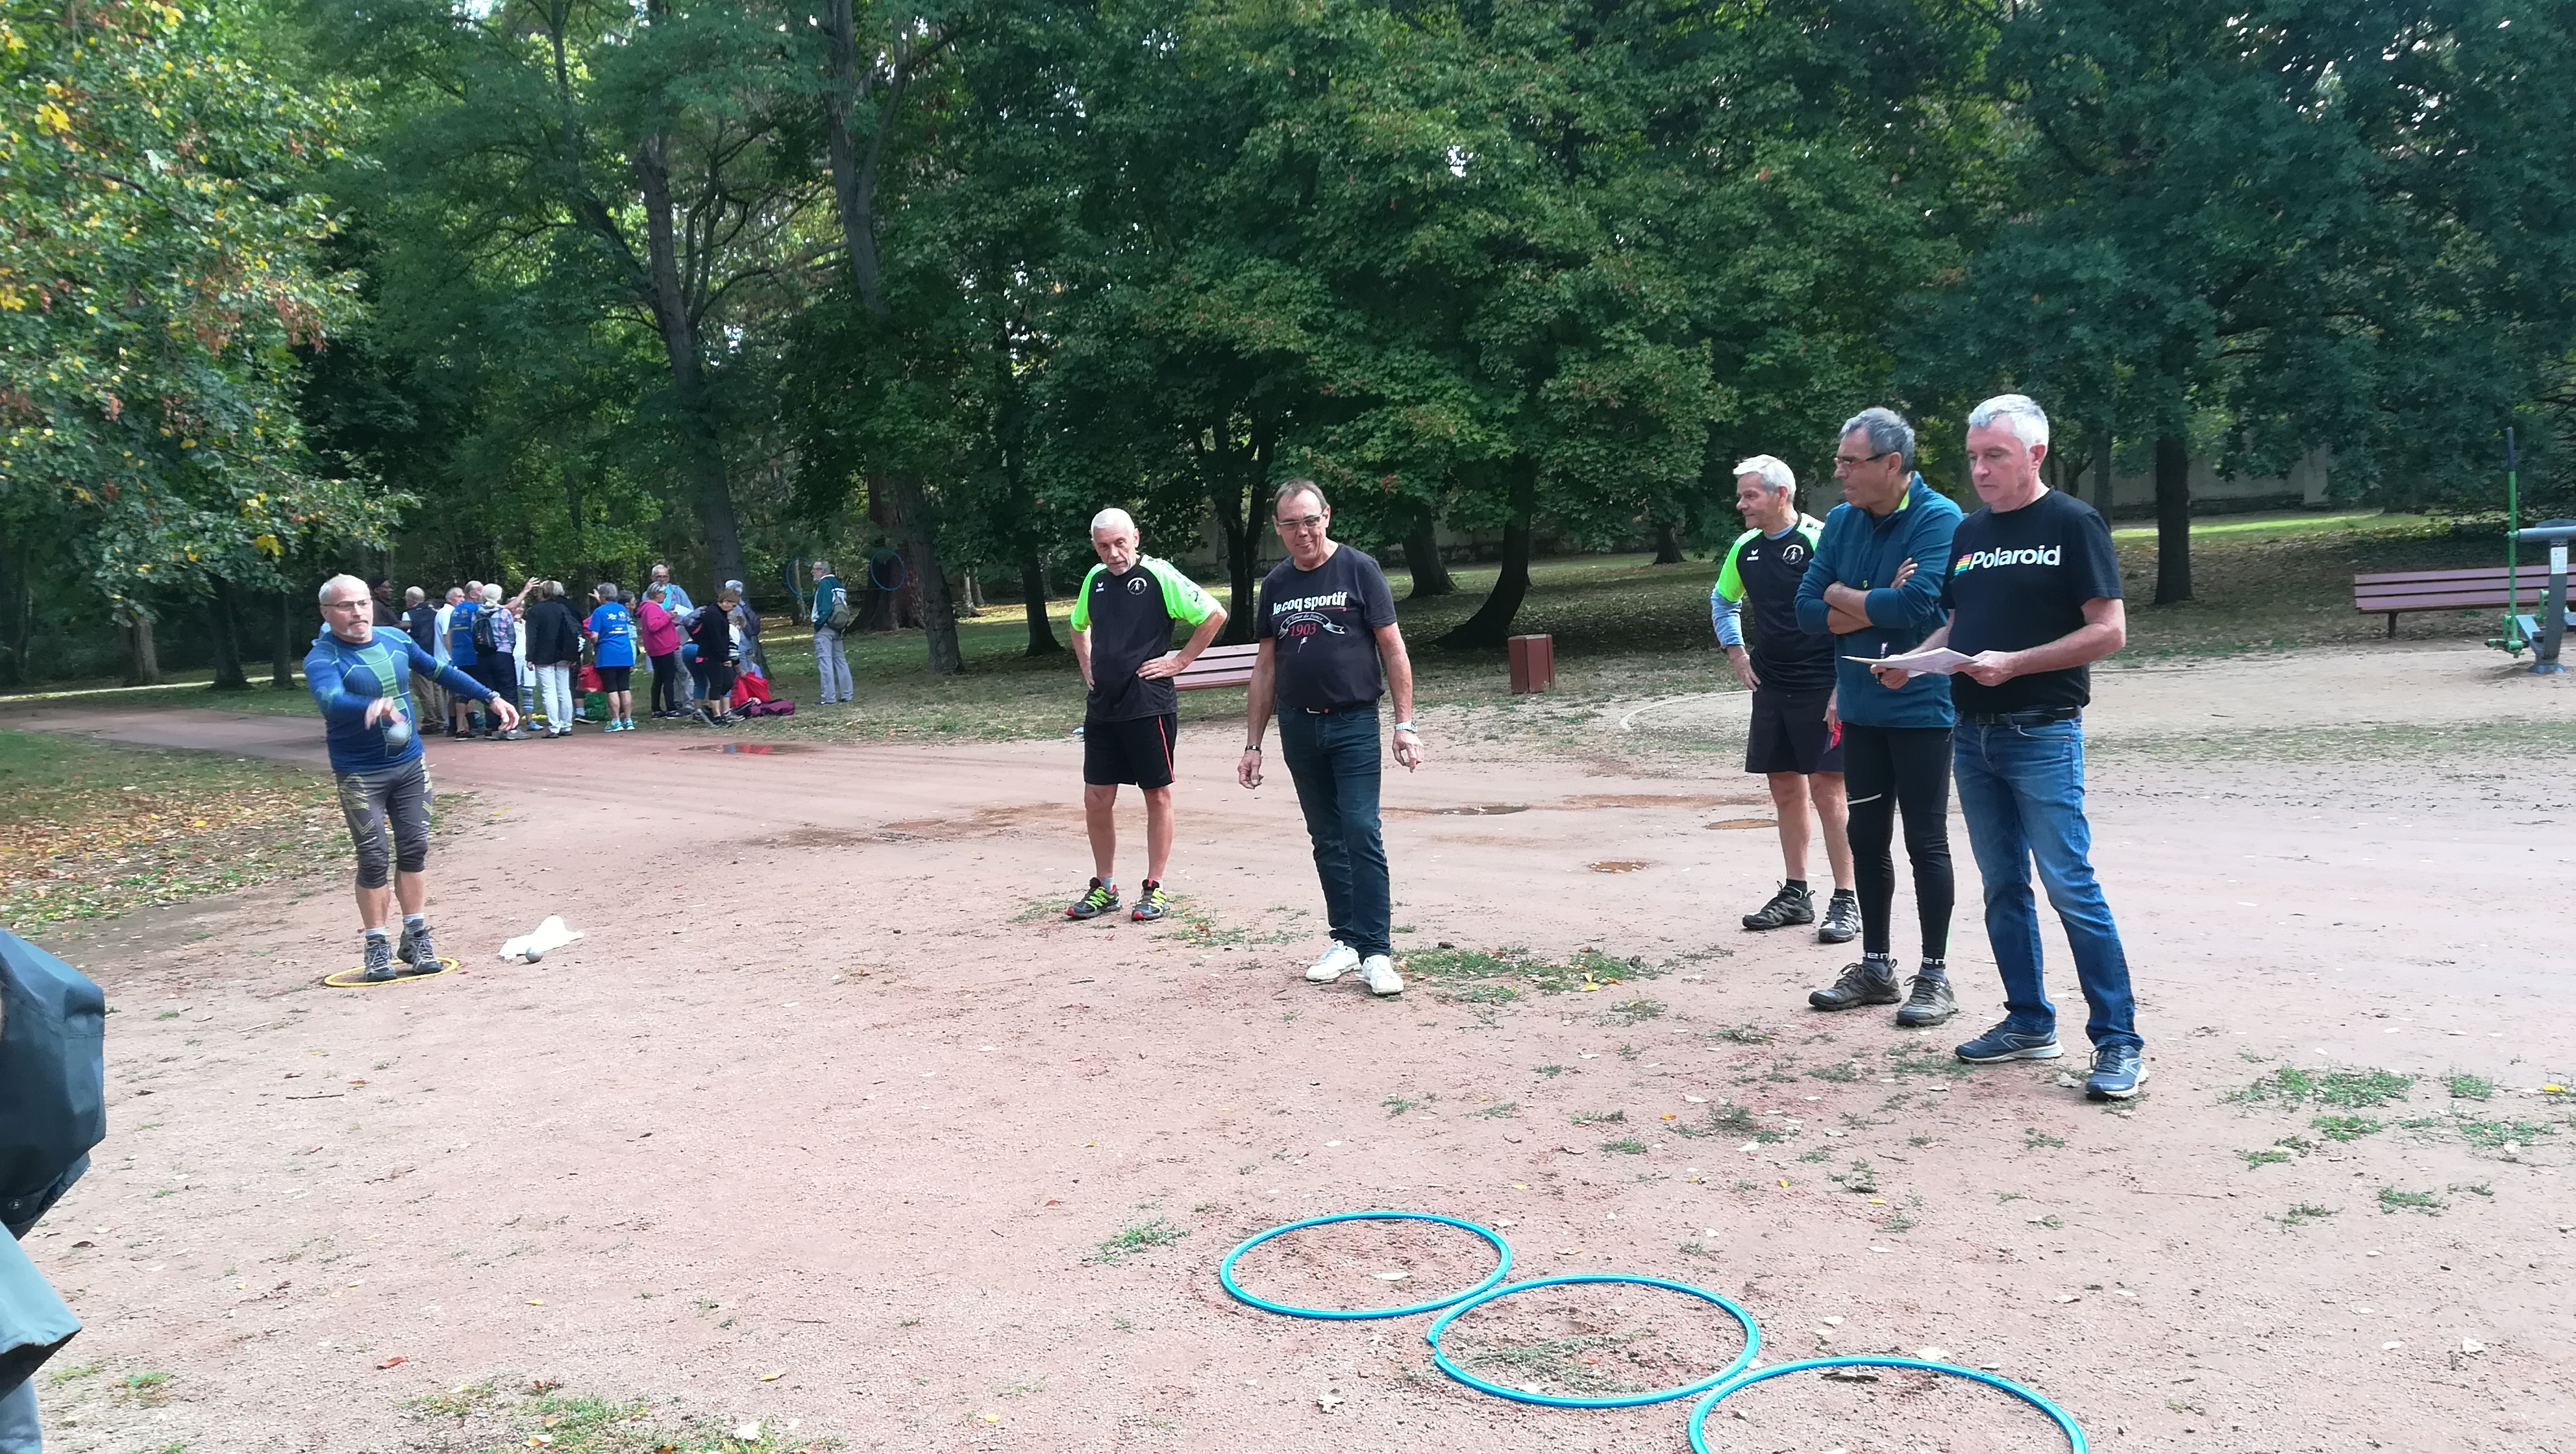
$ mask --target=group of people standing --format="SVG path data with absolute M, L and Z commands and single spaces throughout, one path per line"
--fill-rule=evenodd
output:
M 578 610 L 562 581 L 532 578 L 505 600 L 500 584 L 468 581 L 434 602 L 422 587 L 409 587 L 399 611 L 390 604 L 390 584 L 381 578 L 372 585 L 373 628 L 402 629 L 437 667 L 450 667 L 489 692 L 479 695 L 450 690 L 434 671 L 414 676 L 409 694 L 422 722 L 433 722 L 449 737 L 513 741 L 529 736 L 484 708 L 485 695 L 511 702 L 538 738 L 566 738 L 585 717 L 577 684 L 587 657 L 607 710 L 596 719 L 603 731 L 634 731 L 631 678 L 639 664 L 651 670 L 651 716 L 727 726 L 735 719 L 727 707 L 739 670 L 758 665 L 761 621 L 737 582 L 728 582 L 709 607 L 697 607 L 663 564 L 654 565 L 649 582 L 632 601 L 616 583 L 599 583 Z
M 2005 1018 L 1954 1052 L 1974 1064 L 2062 1055 L 2044 982 L 2032 865 L 2069 935 L 2094 1053 L 2088 1097 L 2134 1097 L 2147 1076 L 2123 947 L 2089 859 L 2081 721 L 2092 663 L 2126 644 L 2123 591 L 2108 526 L 2095 510 L 2040 479 L 2051 436 L 2045 411 L 2024 395 L 2002 395 L 1972 410 L 1964 444 L 1982 509 L 1967 515 L 1916 473 L 1914 429 L 1891 409 L 1869 408 L 1845 423 L 1834 461 L 1845 499 L 1821 521 L 1799 513 L 1791 467 L 1765 454 L 1737 467 L 1737 502 L 1749 528 L 1728 547 L 1711 601 L 1713 630 L 1752 701 L 1745 770 L 1765 776 L 1777 810 L 1786 875 L 1777 892 L 1741 923 L 1754 932 L 1811 924 L 1828 944 L 1861 939 L 1862 957 L 1808 1000 L 1820 1012 L 1896 1003 L 1899 1026 L 1937 1027 L 1959 1011 L 1945 956 L 1955 896 L 1946 815 L 1955 778 L 1984 888 L 1985 922 L 2002 977 Z M 1263 782 L 1264 734 L 1275 715 L 1326 903 L 1332 940 L 1306 977 L 1325 984 L 1356 970 L 1376 995 L 1402 992 L 1392 953 L 1390 876 L 1379 816 L 1382 698 L 1394 696 L 1393 756 L 1410 771 L 1426 760 L 1413 712 L 1412 671 L 1386 579 L 1373 558 L 1330 537 L 1331 505 L 1314 481 L 1290 480 L 1276 492 L 1273 523 L 1289 556 L 1263 580 L 1239 783 Z M 1225 624 L 1225 612 L 1183 573 L 1143 553 L 1134 520 L 1112 508 L 1093 520 L 1094 567 L 1074 604 L 1074 643 L 1086 686 L 1085 809 L 1095 873 L 1067 916 L 1085 920 L 1117 911 L 1114 804 L 1120 784 L 1137 784 L 1147 800 L 1147 873 L 1131 917 L 1149 921 L 1166 912 L 1178 677 Z M 1922 948 L 1916 974 L 1902 979 L 1892 944 L 1895 831 L 1902 820 Z M 1819 825 L 1835 884 L 1819 923 L 1806 858 Z

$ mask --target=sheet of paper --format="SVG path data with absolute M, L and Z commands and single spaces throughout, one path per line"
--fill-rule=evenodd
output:
M 1856 656 L 1846 658 L 1876 666 L 1897 667 L 1917 674 L 1950 675 L 1971 660 L 1970 656 L 1943 647 L 1924 651 L 1881 658 Z

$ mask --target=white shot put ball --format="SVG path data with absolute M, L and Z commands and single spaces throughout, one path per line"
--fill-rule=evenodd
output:
M 523 952 L 523 957 L 526 962 L 531 964 L 540 962 L 544 952 L 532 947 Z
M 384 730 L 384 735 L 388 746 L 397 749 L 404 747 L 413 739 L 414 731 L 408 722 L 399 718 L 388 720 Z

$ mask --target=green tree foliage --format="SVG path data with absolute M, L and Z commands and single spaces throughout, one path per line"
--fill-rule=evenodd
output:
M 278 563 L 320 544 L 383 544 L 397 504 L 325 469 L 307 450 L 296 398 L 299 351 L 318 351 L 353 320 L 350 284 L 318 261 L 333 220 L 307 190 L 316 169 L 338 155 L 349 103 L 335 88 L 293 86 L 260 61 L 235 15 L 147 3 L 11 4 L 0 10 L 0 87 L 9 95 L 0 137 L 0 528 L 13 541 L 60 550 L 130 631 L 144 631 L 155 599 L 214 592 L 227 610 L 233 586 L 284 587 Z

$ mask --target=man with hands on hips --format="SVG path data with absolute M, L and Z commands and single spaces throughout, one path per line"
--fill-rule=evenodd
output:
M 1249 689 L 1247 732 L 1237 778 L 1246 789 L 1262 783 L 1262 737 L 1275 708 L 1279 718 L 1280 746 L 1309 829 L 1315 865 L 1325 896 L 1333 944 L 1305 973 L 1311 982 L 1331 983 L 1356 967 L 1372 994 L 1391 997 L 1404 989 L 1391 958 L 1391 891 L 1380 816 L 1379 698 L 1394 696 L 1393 755 L 1410 772 L 1427 760 L 1413 718 L 1413 676 L 1386 579 L 1373 558 L 1329 538 L 1331 509 L 1321 488 L 1307 479 L 1282 484 L 1274 500 L 1274 524 L 1290 556 L 1263 581 L 1257 611 L 1258 652 Z
M 2089 664 L 2123 648 L 2126 636 L 2123 586 L 2108 526 L 2093 508 L 2044 484 L 2038 474 L 2051 440 L 2045 412 L 2027 396 L 2009 394 L 1987 400 L 1969 414 L 1967 440 L 1972 479 L 1985 508 L 1960 523 L 1942 585 L 1947 621 L 1922 643 L 1965 654 L 1948 683 L 1957 715 L 1954 776 L 1984 889 L 1985 924 L 2005 989 L 2006 1018 L 1955 1052 L 1969 1063 L 2055 1058 L 2062 1053 L 2044 984 L 2040 931 L 2030 879 L 2033 864 L 2065 930 L 2089 1013 L 2086 1029 L 2095 1055 L 2085 1094 L 2095 1101 L 2135 1097 L 2147 1075 L 2124 947 L 2089 859 L 2090 829 L 2084 806 L 2082 711 L 2089 702 Z M 1881 683 L 1902 690 L 1914 673 L 1879 668 Z

